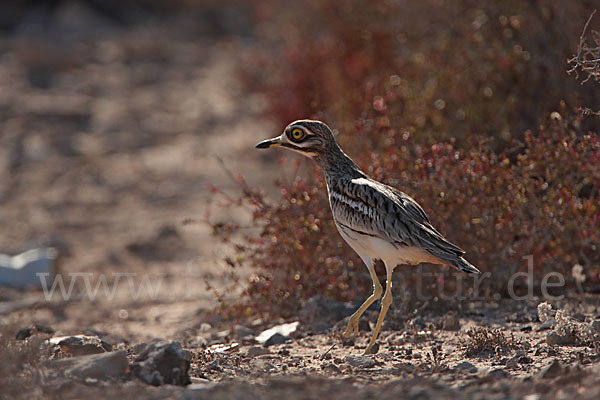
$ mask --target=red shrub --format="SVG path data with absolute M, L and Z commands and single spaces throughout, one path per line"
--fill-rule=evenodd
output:
M 532 255 L 537 273 L 552 270 L 570 275 L 572 264 L 583 264 L 587 273 L 593 273 L 600 263 L 598 227 L 600 223 L 598 204 L 600 189 L 600 137 L 594 133 L 577 136 L 566 120 L 552 120 L 536 134 L 527 131 L 524 143 L 515 149 L 496 154 L 485 143 L 470 151 L 457 149 L 452 143 L 421 145 L 414 142 L 409 133 L 387 128 L 370 128 L 360 134 L 385 144 L 385 150 L 357 158 L 366 172 L 374 178 L 401 189 L 416 198 L 429 214 L 433 223 L 448 237 L 466 250 L 469 259 L 483 271 L 491 272 L 493 279 L 489 282 L 495 291 L 506 291 L 506 283 L 512 273 L 527 266 L 521 257 Z M 285 316 L 295 310 L 300 301 L 316 294 L 325 294 L 344 300 L 359 298 L 367 293 L 370 282 L 361 261 L 339 236 L 332 221 L 321 172 L 315 167 L 312 178 L 298 178 L 289 185 L 279 184 L 282 200 L 272 201 L 257 190 L 249 188 L 241 179 L 242 196 L 238 199 L 252 207 L 255 226 L 260 228 L 260 234 L 247 236 L 243 246 L 238 246 L 239 259 L 249 263 L 256 272 L 249 281 L 248 288 L 237 306 L 237 311 L 271 313 Z
M 600 140 L 597 130 L 586 128 L 597 120 L 572 119 L 563 100 L 572 107 L 597 104 L 600 91 L 587 90 L 579 94 L 580 86 L 565 75 L 566 59 L 571 55 L 589 10 L 580 3 L 547 1 L 525 2 L 506 0 L 482 3 L 477 1 L 347 1 L 319 0 L 293 5 L 267 1 L 257 8 L 258 34 L 270 39 L 273 45 L 245 53 L 243 74 L 250 87 L 264 94 L 269 102 L 268 115 L 284 124 L 316 113 L 342 132 L 338 139 L 343 149 L 371 176 L 409 193 L 426 209 L 435 227 L 467 252 L 467 258 L 493 277 L 486 283 L 488 290 L 503 293 L 510 275 L 526 266 L 523 256 L 533 256 L 536 273 L 552 270 L 570 275 L 572 265 L 579 262 L 589 276 L 597 275 L 600 265 L 599 238 Z M 239 315 L 260 312 L 287 316 L 294 311 L 300 301 L 318 293 L 344 300 L 364 297 L 372 284 L 360 259 L 343 242 L 332 222 L 321 172 L 315 167 L 311 174 L 288 183 L 278 183 L 282 198 L 273 200 L 239 180 L 241 191 L 231 205 L 249 204 L 258 235 L 247 235 L 238 249 L 237 263 L 248 263 L 255 271 L 240 301 L 226 309 Z M 414 287 L 415 269 L 399 269 L 407 288 Z M 227 238 L 236 226 L 223 225 L 219 232 Z M 444 277 L 426 282 L 429 288 L 445 284 Z
M 462 147 L 471 135 L 483 135 L 496 138 L 495 148 L 504 147 L 513 137 L 521 139 L 524 131 L 537 125 L 547 112 L 555 110 L 563 100 L 571 107 L 594 105 L 600 103 L 600 92 L 583 88 L 565 73 L 567 60 L 575 51 L 583 25 L 592 7 L 581 2 L 499 0 L 491 2 L 430 0 L 422 1 L 403 0 L 349 1 L 316 0 L 296 3 L 265 1 L 257 8 L 258 20 L 256 34 L 272 45 L 250 50 L 242 63 L 246 80 L 252 88 L 264 94 L 269 103 L 266 115 L 284 125 L 293 120 L 320 112 L 329 121 L 335 121 L 342 131 L 350 131 L 355 120 L 375 106 L 380 113 L 371 123 L 402 127 L 422 141 L 432 142 L 455 138 Z M 394 102 L 394 108 L 387 107 L 389 100 Z

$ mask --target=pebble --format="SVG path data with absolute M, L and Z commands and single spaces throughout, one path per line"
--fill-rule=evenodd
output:
M 271 363 L 265 360 L 261 359 L 255 359 L 250 362 L 250 367 L 251 365 L 252 369 L 257 370 L 269 371 L 275 368 L 275 366 Z
M 575 343 L 576 339 L 572 333 L 566 329 L 562 330 L 555 330 L 549 333 L 546 338 L 546 342 L 550 345 L 567 345 Z
M 53 335 L 55 331 L 51 327 L 44 325 L 40 324 L 36 324 L 31 326 L 25 327 L 18 330 L 15 336 L 17 340 L 24 340 L 33 335 L 37 333 L 41 333 Z
M 552 309 L 552 307 L 549 303 L 545 302 L 541 303 L 537 306 L 537 312 L 539 320 L 543 323 L 548 322 L 554 320 L 556 311 Z
M 460 328 L 460 323 L 456 315 L 456 313 L 447 313 L 449 314 L 445 314 L 442 318 L 442 329 L 452 331 L 461 329 Z
M 298 320 L 294 322 L 288 323 L 275 326 L 263 331 L 257 336 L 255 338 L 256 342 L 263 344 L 266 344 L 270 339 L 272 344 L 277 344 L 284 343 L 298 328 L 299 324 Z M 272 338 L 277 335 L 279 337 Z M 273 343 L 278 342 L 280 343 Z
M 289 336 L 285 336 L 277 332 L 264 342 L 264 345 L 268 347 L 274 345 L 282 344 L 287 342 L 289 339 L 291 342 L 291 338 Z
M 515 358 L 510 358 L 506 363 L 506 369 L 512 369 L 510 370 L 518 369 L 518 364 Z
M 551 364 L 550 364 L 542 369 L 539 374 L 539 377 L 547 379 L 555 378 L 564 374 L 565 370 L 558 360 L 554 359 Z
M 207 350 L 210 352 L 215 353 L 225 354 L 226 353 L 231 353 L 239 350 L 239 344 L 234 342 L 235 343 L 225 344 L 220 343 L 211 345 Z
M 508 375 L 505 370 L 498 368 L 497 369 L 491 370 L 488 374 L 487 376 L 494 379 L 500 379 L 508 376 Z
M 478 371 L 477 367 L 476 367 L 471 363 L 467 361 L 460 362 L 462 363 L 457 364 L 455 368 L 457 369 L 466 371 L 474 373 Z
M 76 335 L 72 336 L 53 337 L 49 339 L 49 343 L 56 345 L 65 353 L 76 356 L 105 353 L 113 350 L 113 345 L 105 341 L 96 336 Z
M 600 320 L 595 320 L 590 323 L 590 329 L 592 333 L 596 334 L 600 334 Z
M 519 358 L 518 361 L 519 364 L 529 364 L 533 363 L 533 359 L 531 357 L 527 356 L 523 356 Z
M 245 342 L 253 341 L 255 336 L 256 336 L 256 332 L 249 328 L 245 326 L 237 324 L 234 328 L 234 333 L 237 340 Z
M 257 346 L 253 346 L 249 348 L 247 352 L 247 356 L 252 358 L 255 357 L 263 355 L 270 354 L 271 352 L 267 349 L 263 347 Z
M 353 367 L 358 368 L 371 368 L 378 364 L 373 357 L 365 356 L 357 356 L 349 355 L 344 358 L 344 362 Z
M 321 365 L 321 369 L 332 372 L 336 373 L 340 373 L 342 372 L 340 368 L 336 365 L 334 363 L 328 362 L 323 362 Z
M 206 365 L 209 370 L 217 372 L 222 372 L 223 370 L 218 359 L 216 359 Z

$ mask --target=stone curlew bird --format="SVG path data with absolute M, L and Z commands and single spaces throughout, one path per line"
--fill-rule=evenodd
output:
M 313 159 L 324 171 L 333 218 L 338 231 L 352 249 L 356 251 L 367 266 L 373 282 L 373 292 L 350 318 L 343 337 L 347 337 L 357 334 L 359 317 L 383 294 L 383 288 L 375 272 L 374 261 L 381 258 L 386 268 L 387 282 L 377 323 L 364 354 L 370 354 L 377 339 L 384 319 L 392 300 L 392 274 L 395 267 L 400 264 L 415 265 L 424 262 L 451 266 L 468 273 L 481 272 L 463 257 L 464 251 L 444 238 L 431 224 L 427 215 L 417 202 L 403 192 L 369 178 L 338 146 L 330 128 L 323 122 L 311 120 L 298 120 L 288 125 L 280 136 L 257 143 L 256 148 L 284 147 Z

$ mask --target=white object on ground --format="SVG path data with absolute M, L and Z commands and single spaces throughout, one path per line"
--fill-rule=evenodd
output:
M 0 286 L 6 286 L 23 287 L 29 285 L 41 286 L 41 277 L 37 274 L 44 274 L 45 278 L 53 279 L 54 273 L 54 262 L 57 256 L 57 251 L 53 248 L 39 248 L 33 249 L 14 256 L 4 254 L 0 254 Z
M 270 338 L 277 333 L 278 333 L 284 336 L 290 336 L 290 334 L 296 331 L 300 322 L 296 321 L 294 322 L 288 323 L 275 326 L 264 331 L 259 334 L 255 339 L 259 343 L 264 343 Z

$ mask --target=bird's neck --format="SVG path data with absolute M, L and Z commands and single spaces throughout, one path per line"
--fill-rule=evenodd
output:
M 318 155 L 313 158 L 323 170 L 328 181 L 328 185 L 330 179 L 336 180 L 342 177 L 353 179 L 356 178 L 363 178 L 367 176 L 360 170 L 357 164 L 340 149 L 340 147 L 335 144 L 327 151 Z

